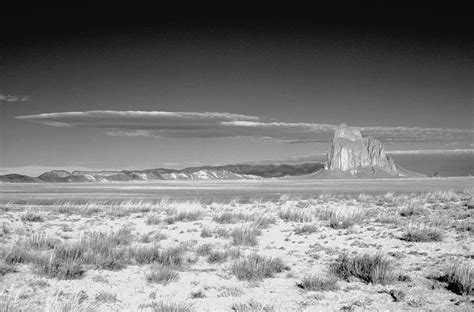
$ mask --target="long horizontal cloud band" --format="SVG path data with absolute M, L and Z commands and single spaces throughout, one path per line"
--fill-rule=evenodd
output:
M 292 143 L 325 142 L 331 141 L 336 125 L 309 123 L 289 123 L 270 120 L 254 116 L 214 112 L 183 112 L 143 111 L 86 111 L 84 112 L 64 112 L 22 116 L 15 117 L 19 119 L 57 127 L 74 127 L 97 128 L 105 129 L 108 135 L 117 136 L 139 136 L 161 138 L 208 138 L 231 137 L 240 138 L 245 137 L 260 141 L 271 141 Z M 469 129 L 456 129 L 405 127 L 359 127 L 363 134 L 373 136 L 385 142 L 412 142 L 435 141 L 467 141 L 472 140 L 474 131 Z

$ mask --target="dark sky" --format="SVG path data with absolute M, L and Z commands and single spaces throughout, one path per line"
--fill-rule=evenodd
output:
M 452 149 L 472 148 L 474 92 L 474 53 L 473 36 L 466 11 L 460 8 L 435 12 L 425 8 L 378 8 L 374 11 L 361 7 L 348 9 L 344 12 L 322 8 L 318 10 L 261 10 L 253 8 L 230 8 L 220 11 L 203 8 L 187 10 L 163 8 L 143 14 L 103 13 L 85 10 L 31 15 L 14 15 L 1 19 L 0 72 L 0 167 L 121 168 L 182 167 L 197 164 L 231 163 L 249 160 L 274 159 L 326 152 L 334 124 L 346 123 L 382 140 L 389 150 Z

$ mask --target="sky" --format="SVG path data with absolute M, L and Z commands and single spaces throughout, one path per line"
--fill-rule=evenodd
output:
M 343 16 L 326 14 L 306 16 L 259 15 L 176 12 L 172 11 L 150 16 L 116 16 L 91 15 L 86 18 L 69 15 L 51 18 L 2 19 L 2 42 L 0 47 L 0 167 L 5 171 L 37 172 L 49 168 L 82 169 L 138 169 L 162 167 L 181 168 L 189 166 L 237 163 L 273 159 L 286 159 L 328 152 L 335 126 L 343 123 L 360 128 L 363 134 L 378 137 L 389 151 L 462 150 L 473 148 L 474 66 L 474 46 L 467 21 L 455 15 L 423 17 L 416 14 L 395 20 L 394 15 L 361 16 L 356 11 Z

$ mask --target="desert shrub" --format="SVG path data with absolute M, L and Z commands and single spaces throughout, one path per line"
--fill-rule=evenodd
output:
M 289 270 L 289 267 L 279 258 L 270 258 L 258 255 L 259 254 L 251 254 L 244 258 L 238 260 L 234 262 L 231 269 L 233 274 L 240 280 L 247 280 L 252 281 L 261 280 L 268 277 L 273 277 L 274 273 L 279 273 L 285 270 Z
M 180 266 L 184 261 L 184 254 L 185 250 L 182 246 L 165 249 L 160 248 L 157 244 L 152 246 L 131 248 L 130 251 L 130 256 L 139 264 L 145 264 L 154 263 L 166 265 L 171 265 Z
M 280 210 L 278 215 L 282 220 L 287 221 L 297 222 L 301 223 L 306 222 L 312 222 L 314 218 L 313 212 L 309 209 L 305 208 L 291 207 L 293 208 L 287 208 Z
M 465 264 L 449 266 L 443 273 L 441 276 L 437 277 L 437 280 L 447 283 L 447 289 L 457 294 L 464 296 L 469 296 L 474 294 L 474 266 L 470 263 L 465 263 Z
M 168 215 L 168 218 L 172 218 L 174 222 L 182 221 L 186 222 L 199 220 L 203 216 L 203 211 L 200 204 L 195 202 L 188 203 L 185 202 L 181 203 L 175 203 L 170 207 L 166 211 Z
M 400 209 L 400 216 L 406 217 L 423 215 L 424 214 L 426 213 L 426 210 L 422 207 L 418 205 L 412 204 L 410 204 Z
M 464 220 L 462 221 L 458 221 L 455 225 L 455 227 L 456 231 L 461 232 L 467 232 L 471 234 L 474 234 L 474 222 L 469 220 Z
M 190 294 L 190 298 L 194 299 L 198 299 L 205 298 L 206 296 L 205 292 L 202 290 L 195 290 L 197 291 L 192 291 Z
M 28 210 L 25 214 L 21 216 L 21 220 L 25 222 L 43 222 L 44 220 L 44 219 L 43 215 L 37 212 L 31 211 L 33 210 Z
M 190 304 L 186 303 L 170 302 L 161 301 L 157 302 L 155 301 L 150 304 L 139 306 L 140 310 L 145 310 L 146 311 L 150 310 L 154 312 L 190 312 L 192 311 L 192 307 Z
M 197 254 L 201 256 L 205 256 L 209 255 L 212 251 L 213 249 L 212 244 L 202 244 L 204 245 L 200 245 L 196 250 Z
M 96 294 L 95 298 L 96 302 L 107 303 L 111 302 L 112 303 L 117 301 L 117 294 L 115 294 L 105 291 L 100 291 L 100 292 Z
M 217 223 L 223 224 L 227 224 L 236 223 L 240 221 L 246 220 L 246 215 L 240 212 L 239 213 L 227 211 L 225 211 L 213 217 L 213 221 Z
M 34 264 L 38 272 L 49 277 L 54 277 L 60 279 L 77 279 L 82 277 L 85 272 L 83 265 L 84 260 L 83 257 L 83 251 L 75 245 L 63 245 L 55 247 L 51 256 L 46 255 L 37 259 Z
M 302 282 L 297 283 L 297 286 L 305 290 L 310 291 L 333 291 L 339 289 L 336 276 L 329 276 L 306 275 L 301 281 Z
M 30 262 L 37 257 L 38 253 L 26 248 L 19 242 L 18 242 L 7 248 L 0 250 L 0 255 L 2 256 L 3 260 L 6 264 L 21 264 Z
M 268 214 L 262 215 L 258 214 L 248 215 L 247 221 L 251 221 L 257 224 L 258 224 L 259 228 L 267 228 L 270 226 L 269 225 L 277 223 L 276 222 L 276 218 L 272 215 Z
M 253 246 L 257 245 L 258 241 L 258 240 L 257 236 L 261 234 L 261 231 L 256 223 L 249 223 L 251 224 L 246 224 L 234 229 L 231 233 L 232 240 L 234 245 L 242 245 Z
M 218 296 L 219 297 L 238 297 L 243 295 L 244 293 L 245 292 L 241 289 L 243 288 L 235 287 L 231 287 L 225 286 L 220 289 Z
M 175 270 L 173 266 L 167 265 L 155 265 L 153 266 L 152 266 L 151 270 L 146 276 L 147 281 L 150 283 L 157 283 L 161 284 L 166 285 L 178 279 L 179 275 L 179 273 Z
M 157 258 L 155 262 L 165 265 L 172 265 L 179 266 L 183 264 L 184 260 L 185 247 L 179 246 L 177 247 L 173 247 L 161 250 L 161 251 L 158 258 Z
M 275 311 L 274 307 L 272 305 L 266 304 L 261 303 L 253 299 L 251 299 L 247 302 L 233 303 L 231 306 L 232 311 L 239 312 L 271 312 Z
M 375 284 L 378 283 L 383 284 L 387 283 L 393 279 L 392 269 L 390 261 L 386 259 L 386 257 L 381 254 L 376 254 L 374 255 L 368 254 L 352 256 L 344 252 L 330 267 L 332 273 L 346 280 L 353 276 L 358 278 L 366 282 Z
M 18 272 L 13 264 L 9 264 L 2 262 L 0 262 L 0 276 L 3 276 L 9 273 L 11 273 Z
M 130 257 L 135 260 L 136 263 L 141 264 L 147 264 L 155 262 L 159 259 L 161 252 L 161 246 L 155 244 L 151 246 L 146 246 L 136 247 L 130 248 L 129 253 Z
M 401 239 L 410 242 L 435 242 L 442 241 L 444 236 L 443 232 L 440 229 L 428 227 L 424 227 L 422 228 L 411 228 L 407 229 L 405 233 L 402 235 Z
M 207 227 L 204 227 L 201 231 L 200 235 L 202 238 L 206 238 L 214 236 L 213 235 L 212 230 Z
M 217 237 L 228 238 L 230 236 L 230 232 L 224 227 L 219 227 L 215 229 L 214 232 Z
M 354 217 L 337 215 L 333 215 L 329 220 L 329 226 L 334 229 L 346 229 L 353 226 L 356 222 L 357 221 Z
M 29 248 L 38 249 L 53 249 L 57 246 L 61 244 L 61 240 L 42 234 L 35 234 L 33 235 L 28 237 L 25 242 L 24 245 Z
M 226 251 L 212 250 L 209 254 L 207 258 L 207 261 L 210 263 L 224 262 L 228 257 L 228 253 Z
M 296 232 L 294 233 L 298 235 L 301 234 L 307 234 L 314 233 L 318 231 L 318 226 L 315 224 L 313 224 L 309 223 L 311 224 L 306 224 L 296 227 L 294 231 Z
M 154 213 L 149 213 L 145 221 L 147 225 L 156 225 L 161 224 L 162 221 L 160 216 L 158 214 Z

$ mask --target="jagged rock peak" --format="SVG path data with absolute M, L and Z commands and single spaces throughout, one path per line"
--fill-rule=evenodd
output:
M 351 127 L 349 127 L 345 124 L 341 124 L 335 131 L 335 133 L 334 140 L 340 138 L 342 138 L 347 139 L 351 141 L 355 141 L 362 140 L 363 138 L 359 130 L 355 128 Z
M 369 168 L 374 172 L 380 170 L 393 174 L 397 174 L 397 169 L 391 158 L 386 155 L 382 143 L 373 137 L 363 137 L 358 129 L 341 124 L 335 131 L 332 147 L 328 155 L 328 159 L 326 169 L 331 170 L 340 170 L 346 172 L 356 173 L 358 169 Z

